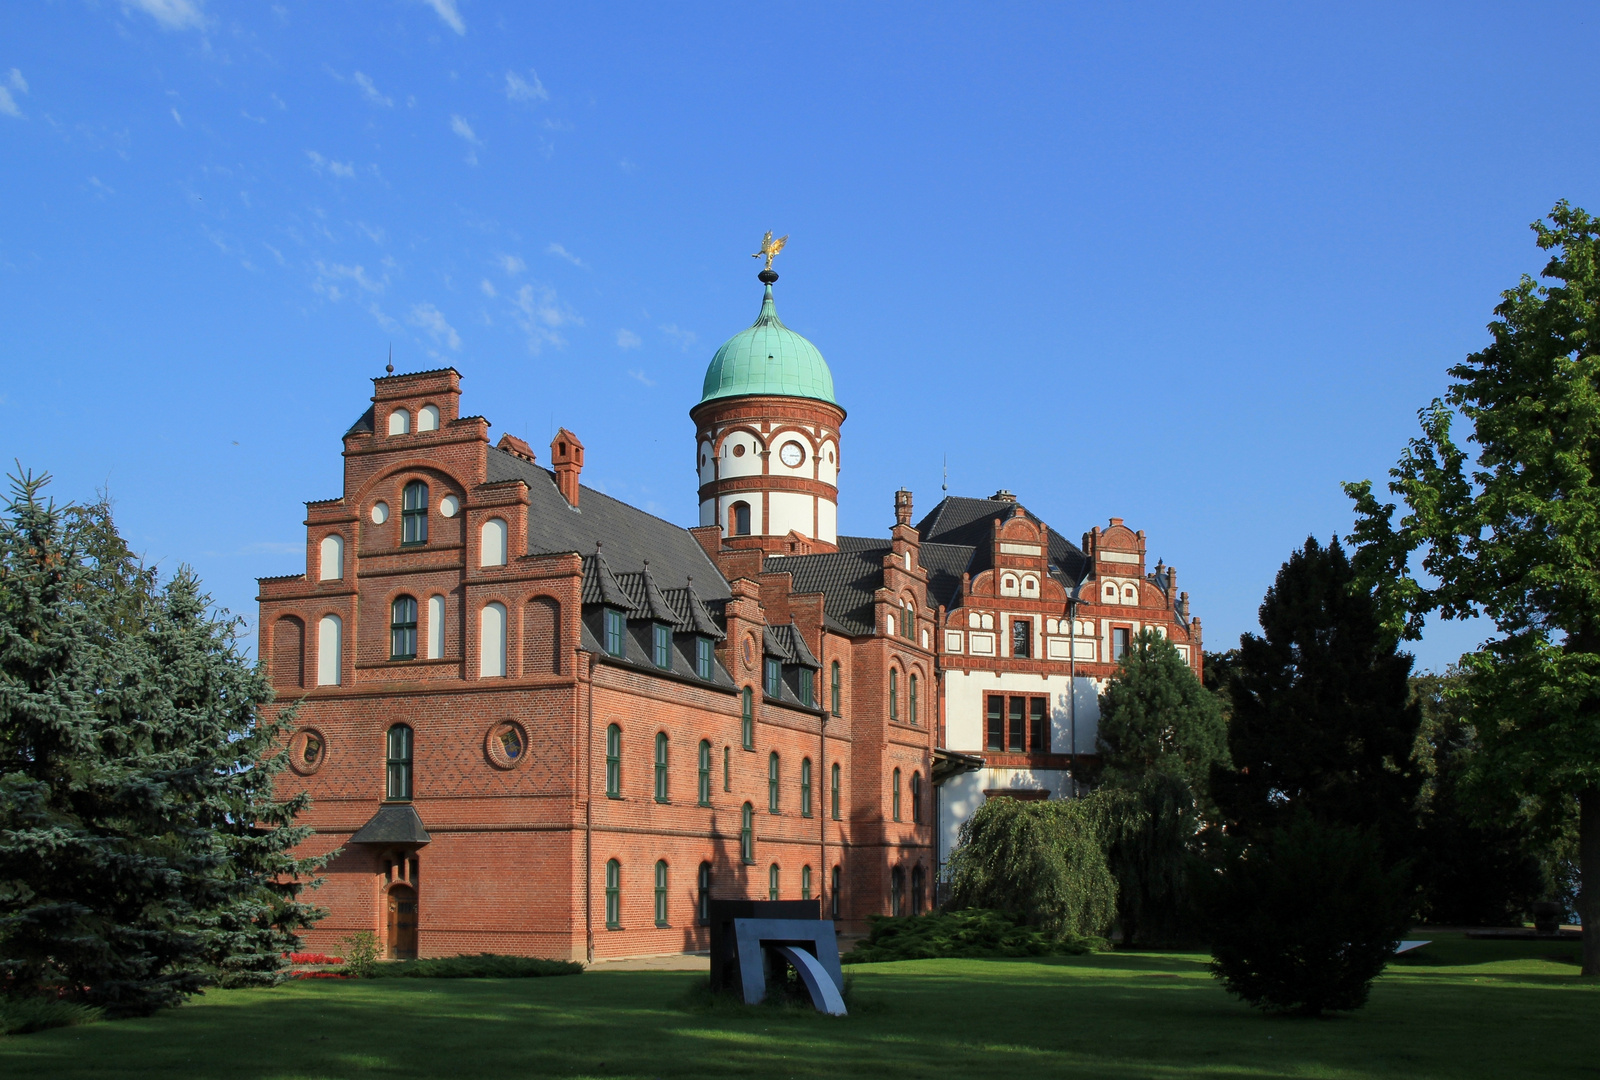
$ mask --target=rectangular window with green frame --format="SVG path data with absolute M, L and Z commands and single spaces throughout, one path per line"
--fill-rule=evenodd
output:
M 624 614 L 617 609 L 607 608 L 603 610 L 603 647 L 607 654 L 619 658 L 625 656 L 625 634 L 626 622 Z
M 671 657 L 672 635 L 671 629 L 667 625 L 655 622 L 652 626 L 652 660 L 656 667 L 663 669 L 671 669 Z

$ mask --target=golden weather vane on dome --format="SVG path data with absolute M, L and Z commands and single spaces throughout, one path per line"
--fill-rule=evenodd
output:
M 785 245 L 788 238 L 787 234 L 780 238 L 774 240 L 772 231 L 768 230 L 765 235 L 759 251 L 751 256 L 755 258 L 765 257 L 764 271 L 771 271 L 773 258 L 781 252 Z

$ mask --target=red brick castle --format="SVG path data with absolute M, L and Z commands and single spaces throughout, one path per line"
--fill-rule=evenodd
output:
M 311 791 L 315 851 L 339 850 L 315 899 L 331 913 L 307 938 L 320 949 L 357 930 L 375 930 L 390 956 L 487 951 L 584 959 L 705 949 L 708 898 L 814 898 L 846 928 L 863 928 L 868 914 L 926 911 L 959 826 L 987 797 L 1071 797 L 1074 766 L 1094 749 L 1097 692 L 1131 637 L 1147 626 L 1170 636 L 1199 672 L 1200 628 L 1168 567 L 1145 568 L 1145 539 L 1116 520 L 1072 545 L 1002 492 L 990 499 L 947 498 L 914 527 L 910 492 L 894 493 L 895 524 L 880 538 L 838 536 L 836 512 L 844 411 L 834 399 L 832 375 L 817 348 L 777 319 L 769 269 L 759 319 L 717 351 L 694 409 L 701 526 L 685 530 L 582 485 L 584 445 L 564 428 L 552 439 L 547 467 L 520 438 L 490 439 L 488 420 L 460 414 L 460 375 L 451 369 L 376 378 L 370 408 L 344 435 L 344 494 L 307 505 L 307 573 L 260 580 L 260 647 L 283 706 L 303 700 L 282 784 Z

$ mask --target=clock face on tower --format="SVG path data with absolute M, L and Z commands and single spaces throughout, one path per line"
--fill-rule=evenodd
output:
M 780 449 L 780 459 L 783 464 L 789 467 L 798 467 L 804 459 L 804 453 L 799 443 L 790 441 Z

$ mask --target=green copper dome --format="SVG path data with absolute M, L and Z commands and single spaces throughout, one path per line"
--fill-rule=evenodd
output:
M 809 340 L 785 326 L 776 314 L 771 285 L 767 283 L 759 316 L 751 327 L 733 336 L 718 349 L 705 375 L 702 401 L 746 395 L 773 395 L 812 398 L 836 404 L 831 372 L 819 351 Z

